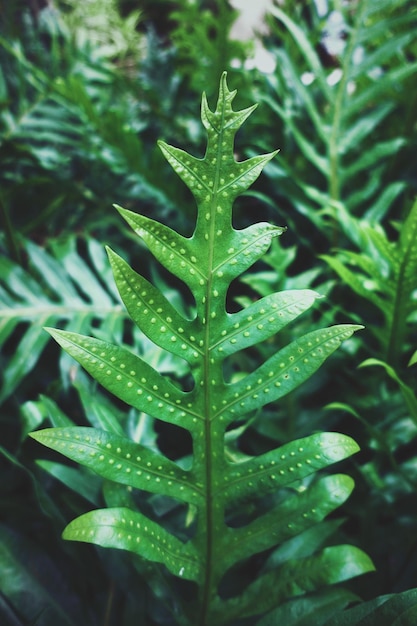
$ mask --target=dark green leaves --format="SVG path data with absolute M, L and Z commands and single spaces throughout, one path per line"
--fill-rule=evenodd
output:
M 13 393 L 24 378 L 33 371 L 48 341 L 48 335 L 41 330 L 45 325 L 66 324 L 74 331 L 90 333 L 94 321 L 105 335 L 113 332 L 118 337 L 118 330 L 126 318 L 111 277 L 108 265 L 103 266 L 106 256 L 102 248 L 92 239 L 86 237 L 87 259 L 82 259 L 77 249 L 77 238 L 69 237 L 64 244 L 55 243 L 49 250 L 28 241 L 21 241 L 22 252 L 30 259 L 30 267 L 26 269 L 0 253 L 0 347 L 7 361 L 2 377 L 0 391 L 0 403 Z M 8 354 L 9 348 L 7 342 L 14 346 L 12 353 Z M 100 281 L 106 282 L 105 288 Z
M 287 599 L 314 591 L 326 585 L 338 583 L 373 570 L 373 565 L 369 557 L 355 547 L 347 545 L 327 547 L 319 552 L 305 558 L 287 561 L 275 571 L 271 571 L 261 576 L 245 590 L 241 596 L 224 602 L 222 608 L 218 607 L 217 615 L 221 624 L 227 624 L 231 618 L 259 615 L 272 610 Z M 228 619 L 222 619 L 221 613 L 223 609 L 223 616 L 227 615 Z
M 401 225 L 397 242 L 390 241 L 386 233 L 365 222 L 359 224 L 361 232 L 361 252 L 342 251 L 336 256 L 325 255 L 323 257 L 331 267 L 351 289 L 377 307 L 384 317 L 384 330 L 370 327 L 380 340 L 384 357 L 390 365 L 397 365 L 407 327 L 407 319 L 417 307 L 414 293 L 416 285 L 417 263 L 417 202 L 415 202 L 406 220 Z
M 328 620 L 324 622 L 324 626 L 372 626 L 376 623 L 379 626 L 414 626 L 417 619 L 417 589 L 409 589 L 411 590 L 396 594 L 381 596 L 373 600 L 366 602 L 360 604 L 343 612 L 338 613 Z

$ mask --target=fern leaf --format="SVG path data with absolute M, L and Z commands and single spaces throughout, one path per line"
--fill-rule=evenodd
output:
M 69 458 L 90 468 L 103 477 L 123 484 L 127 484 L 135 488 L 171 496 L 194 504 L 201 503 L 202 496 L 193 485 L 188 473 L 164 457 L 124 437 L 120 437 L 98 429 L 76 428 L 61 428 L 45 429 L 39 432 L 32 433 L 32 437 L 48 447 L 58 451 Z
M 42 330 L 43 326 L 54 325 L 63 320 L 71 329 L 91 333 L 94 321 L 102 329 L 112 326 L 115 336 L 120 337 L 117 327 L 126 317 L 115 289 L 103 287 L 101 283 L 102 274 L 97 266 L 97 256 L 90 258 L 93 268 L 76 252 L 76 238 L 70 238 L 62 248 L 57 242 L 53 252 L 45 250 L 31 242 L 21 242 L 30 260 L 30 269 L 26 270 L 5 257 L 0 256 L 0 346 L 4 348 L 7 340 L 13 337 L 15 347 L 7 362 L 4 372 L 0 394 L 0 402 L 14 393 L 25 377 L 33 371 L 48 342 L 48 337 Z M 67 273 L 64 268 L 68 262 L 71 273 Z
M 239 231 L 232 226 L 232 204 L 236 196 L 247 189 L 275 153 L 236 162 L 234 156 L 234 135 L 255 107 L 235 112 L 231 106 L 235 93 L 229 90 L 223 73 L 216 109 L 212 112 L 203 96 L 201 117 L 209 138 L 204 158 L 198 159 L 162 142 L 161 150 L 196 198 L 198 211 L 194 234 L 188 238 L 153 220 L 116 207 L 158 261 L 189 287 L 195 302 L 195 313 L 189 320 L 171 305 L 159 289 L 140 276 L 112 251 L 108 251 L 119 293 L 133 321 L 156 344 L 172 355 L 183 357 L 188 363 L 187 375 L 194 380 L 190 391 L 168 377 L 131 351 L 102 340 L 67 331 L 47 329 L 63 348 L 108 391 L 145 414 L 187 430 L 192 438 L 192 469 L 185 471 L 163 455 L 131 441 L 114 430 L 75 428 L 40 431 L 34 438 L 110 480 L 189 503 L 191 524 L 185 544 L 165 528 L 163 520 L 156 522 L 137 512 L 120 490 L 108 502 L 127 502 L 129 506 L 89 512 L 69 524 L 63 537 L 126 550 L 167 567 L 171 574 L 198 582 L 198 597 L 184 614 L 190 624 L 226 623 L 231 617 L 257 614 L 274 607 L 283 599 L 369 570 L 372 566 L 363 553 L 354 548 L 332 548 L 302 560 L 285 563 L 278 572 L 267 573 L 232 600 L 220 600 L 219 584 L 232 565 L 300 534 L 321 521 L 347 498 L 354 483 L 344 475 L 319 478 L 306 489 L 296 488 L 294 483 L 358 451 L 358 447 L 350 438 L 336 433 L 319 433 L 239 463 L 225 461 L 225 434 L 230 423 L 296 389 L 346 340 L 362 326 L 345 324 L 310 332 L 281 349 L 251 373 L 232 383 L 226 383 L 223 369 L 225 357 L 270 338 L 314 304 L 318 294 L 308 289 L 268 295 L 235 314 L 226 311 L 226 298 L 230 284 L 266 252 L 274 239 L 286 229 L 261 222 Z M 229 514 L 246 501 L 255 502 L 257 497 L 274 493 L 281 487 L 289 487 L 281 502 L 238 529 L 228 523 Z M 348 573 L 342 562 L 345 557 L 353 561 Z M 274 584 L 279 590 L 271 602 L 271 589 Z
M 120 287 L 121 296 L 131 318 L 137 325 L 157 345 L 193 363 L 201 352 L 201 348 L 189 339 L 197 333 L 198 323 L 184 319 L 167 300 L 156 287 L 144 278 L 132 270 L 126 262 L 109 249 L 108 251 L 116 282 Z M 180 333 L 182 340 L 177 340 Z
M 352 325 L 340 325 L 312 332 L 295 341 L 278 352 L 251 374 L 232 386 L 225 397 L 226 403 L 223 410 L 229 414 L 229 419 L 234 419 L 237 412 L 245 413 L 256 409 L 282 397 L 296 388 L 313 374 L 330 354 L 338 348 L 343 340 L 348 339 L 354 332 L 363 327 Z
M 224 474 L 223 483 L 223 496 L 231 507 L 236 506 L 239 500 L 264 495 L 269 492 L 292 484 L 331 464 L 342 460 L 358 452 L 359 448 L 351 438 L 337 433 L 319 433 L 305 438 L 293 441 L 279 448 L 242 463 L 230 466 Z
M 311 290 L 289 290 L 284 292 L 269 295 L 252 304 L 238 313 L 229 316 L 229 323 L 221 331 L 210 348 L 214 354 L 220 354 L 224 357 L 267 339 L 278 332 L 311 306 L 319 295 Z
M 198 558 L 190 543 L 185 544 L 166 531 L 143 515 L 126 508 L 108 508 L 110 509 L 91 511 L 73 520 L 65 529 L 63 535 L 64 539 L 94 543 L 101 546 L 127 550 L 152 561 L 165 564 L 168 569 L 177 576 L 190 580 L 198 580 L 199 576 Z
M 406 319 L 416 307 L 416 301 L 413 295 L 416 283 L 417 263 L 417 202 L 415 202 L 401 229 L 398 241 L 392 243 L 385 233 L 376 231 L 368 225 L 363 225 L 362 249 L 360 253 L 345 251 L 340 252 L 338 256 L 323 255 L 322 257 L 350 288 L 379 308 L 384 317 L 384 329 L 375 331 L 382 344 L 381 348 L 385 359 L 389 364 L 397 366 L 407 327 Z
M 366 602 L 363 602 L 353 607 L 346 610 L 335 613 L 325 622 L 324 626 L 362 626 L 365 624 L 389 624 L 392 626 L 413 626 L 417 617 L 417 589 L 414 588 L 400 593 L 383 595 Z
M 400 297 L 401 301 L 400 305 L 406 309 L 406 316 L 412 308 L 415 308 L 415 304 L 412 299 L 411 295 L 416 286 L 417 262 L 417 200 L 413 205 L 407 218 L 401 228 L 398 246 L 398 252 L 400 259 L 400 264 L 398 270 L 399 290 L 402 292 Z
M 347 265 L 346 261 L 355 259 L 349 252 L 343 256 L 346 260 L 344 264 L 340 258 L 327 255 L 321 255 L 321 258 L 326 261 L 331 268 L 338 274 L 345 283 L 359 295 L 368 299 L 376 305 L 380 310 L 384 311 L 387 304 L 379 295 L 375 287 L 380 287 L 379 276 L 372 275 L 372 280 L 368 277 L 374 268 L 374 264 L 370 261 L 368 257 L 362 257 L 362 267 L 366 270 L 368 275 L 363 276 L 351 270 Z M 368 289 L 371 284 L 375 289 Z M 353 262 L 357 265 L 357 262 Z
M 251 584 L 239 598 L 233 598 L 217 605 L 218 609 L 216 616 L 220 624 L 227 624 L 230 619 L 242 618 L 264 613 L 272 610 L 287 599 L 319 589 L 323 586 L 344 581 L 374 569 L 373 565 L 369 558 L 355 546 L 342 545 L 327 548 L 309 557 L 292 561 L 288 561 L 275 571 L 268 572 Z
M 75 359 L 97 380 L 108 390 L 128 404 L 153 416 L 184 427 L 193 428 L 193 419 L 197 407 L 192 404 L 190 394 L 180 390 L 139 357 L 122 348 L 101 340 L 83 336 L 78 334 L 49 328 L 48 331 L 65 350 Z
M 276 35 L 283 43 L 275 48 L 277 63 L 276 75 L 270 85 L 274 91 L 273 97 L 267 96 L 263 99 L 282 122 L 285 132 L 289 132 L 297 149 L 305 158 L 284 166 L 293 183 L 282 190 L 282 175 L 270 168 L 269 173 L 275 184 L 278 178 L 281 191 L 298 210 L 318 227 L 321 233 L 327 234 L 333 246 L 337 241 L 339 233 L 344 231 L 349 238 L 352 234 L 334 203 L 344 203 L 351 214 L 368 214 L 370 205 L 385 215 L 392 201 L 392 194 L 399 191 L 399 187 L 392 187 L 390 194 L 381 193 L 392 173 L 391 156 L 400 154 L 406 149 L 407 121 L 395 139 L 386 136 L 383 124 L 389 115 L 401 115 L 397 93 L 405 100 L 410 78 L 416 71 L 416 62 L 409 62 L 416 25 L 416 14 L 412 11 L 405 11 L 385 4 L 376 10 L 373 0 L 363 0 L 354 12 L 340 11 L 347 37 L 338 54 L 339 64 L 337 70 L 324 64 L 311 42 L 312 23 L 301 10 L 294 9 L 292 14 L 279 7 L 272 7 L 271 14 L 275 20 Z M 326 39 L 326 24 L 332 20 L 330 4 L 321 21 L 314 23 L 317 39 Z M 325 217 L 332 215 L 332 229 Z M 306 85 L 302 79 L 311 78 Z
M 335 509 L 343 504 L 352 492 L 354 484 L 350 477 L 343 475 L 333 475 L 322 478 L 312 486 L 288 498 L 281 504 L 242 528 L 233 529 L 224 535 L 225 561 L 232 565 L 240 560 L 273 547 L 289 538 L 299 534 L 308 528 L 320 522 Z

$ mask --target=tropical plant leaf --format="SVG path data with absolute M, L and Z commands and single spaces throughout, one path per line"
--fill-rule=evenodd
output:
M 341 610 L 353 601 L 357 600 L 356 596 L 346 590 L 338 588 L 334 588 L 296 598 L 290 601 L 285 603 L 277 609 L 271 612 L 257 622 L 257 626 L 274 626 L 278 623 L 284 623 L 288 626 L 321 626 L 326 622 L 328 618 L 333 616 L 337 610 Z
M 254 615 L 270 611 L 287 599 L 299 595 L 316 590 L 323 586 L 344 581 L 373 569 L 373 564 L 365 554 L 353 546 L 341 545 L 326 548 L 315 555 L 303 559 L 289 560 L 276 571 L 269 572 L 259 577 L 255 582 L 251 584 L 241 596 L 224 602 L 217 616 L 221 624 L 226 624 L 232 618 Z
M 173 355 L 182 357 L 188 364 L 186 382 L 174 373 L 168 376 L 131 351 L 108 341 L 64 330 L 49 329 L 50 335 L 108 391 L 144 414 L 188 431 L 192 438 L 192 468 L 187 470 L 158 452 L 109 430 L 85 427 L 49 429 L 31 434 L 41 443 L 88 467 L 109 480 L 153 493 L 153 497 L 166 496 L 188 504 L 186 533 L 157 515 L 157 520 L 126 505 L 91 511 L 72 521 L 64 531 L 64 538 L 126 550 L 155 563 L 163 564 L 175 576 L 198 583 L 198 596 L 183 613 L 183 623 L 199 624 L 226 623 L 238 616 L 256 615 L 269 611 L 288 598 L 374 569 L 370 559 L 356 547 L 340 546 L 322 549 L 301 559 L 288 559 L 275 570 L 269 571 L 231 599 L 219 599 L 219 585 L 230 568 L 321 523 L 324 518 L 346 500 L 354 485 L 347 475 L 325 476 L 303 486 L 300 481 L 359 450 L 353 439 L 338 433 L 318 433 L 240 462 L 225 459 L 225 430 L 237 420 L 248 420 L 252 412 L 296 389 L 347 339 L 362 326 L 342 324 L 308 333 L 281 349 L 251 373 L 242 372 L 237 381 L 226 382 L 223 368 L 225 357 L 266 340 L 311 307 L 318 295 L 310 289 L 270 295 L 232 315 L 225 308 L 230 283 L 263 256 L 275 238 L 286 230 L 263 222 L 238 230 L 232 227 L 232 204 L 236 196 L 251 185 L 275 153 L 237 162 L 234 157 L 234 135 L 255 107 L 235 112 L 231 105 L 236 92 L 230 92 L 223 73 L 215 112 L 210 111 L 204 95 L 201 116 L 209 138 L 205 157 L 200 160 L 161 142 L 162 152 L 195 196 L 199 212 L 193 236 L 185 237 L 163 224 L 118 207 L 119 211 L 161 264 L 189 287 L 196 307 L 189 319 L 177 310 L 155 286 L 134 272 L 114 252 L 108 251 L 118 289 L 132 318 L 148 338 Z M 255 504 L 259 495 L 277 494 L 285 485 L 280 501 L 239 528 L 228 522 L 229 512 L 238 512 L 241 501 Z M 128 502 L 121 491 L 115 493 L 115 501 Z
M 415 293 L 417 266 L 417 202 L 415 202 L 401 228 L 397 242 L 390 241 L 385 233 L 377 231 L 370 225 L 362 222 L 362 249 L 360 253 L 342 251 L 336 256 L 322 255 L 324 259 L 355 292 L 378 307 L 384 318 L 384 327 L 376 332 L 381 341 L 381 352 L 388 364 L 397 368 L 400 354 L 403 348 L 407 330 L 407 320 L 416 307 Z
M 375 8 L 373 0 L 364 0 L 356 11 L 329 3 L 318 20 L 313 6 L 304 12 L 298 8 L 291 11 L 275 6 L 270 9 L 276 34 L 282 43 L 274 50 L 277 60 L 275 74 L 269 81 L 271 92 L 261 97 L 283 124 L 283 133 L 290 135 L 295 148 L 293 163 L 288 163 L 288 144 L 286 169 L 293 182 L 292 188 L 283 192 L 290 202 L 325 234 L 334 246 L 341 232 L 350 240 L 351 232 L 333 203 L 343 203 L 348 212 L 364 217 L 371 206 L 378 205 L 378 214 L 384 216 L 402 189 L 403 174 L 397 171 L 392 180 L 392 155 L 407 150 L 408 122 L 404 120 L 394 138 L 386 133 L 387 122 L 394 115 L 402 115 L 402 102 L 407 106 L 407 87 L 416 70 L 416 62 L 409 62 L 416 25 L 416 14 L 411 10 L 405 10 L 406 2 L 394 7 L 386 3 Z M 314 40 L 319 42 L 333 60 L 329 65 L 315 49 Z M 390 193 L 383 194 L 388 180 L 392 182 Z M 277 176 L 272 168 L 266 173 L 273 179 Z M 336 18 L 339 22 L 340 33 L 334 26 Z M 325 217 L 332 215 L 331 228 Z
M 337 614 L 325 622 L 324 626 L 371 626 L 377 623 L 383 626 L 413 626 L 417 616 L 417 589 L 413 589 L 400 593 L 380 596 L 370 601 L 362 603 L 354 607 Z
M 69 458 L 90 468 L 104 478 L 136 488 L 167 495 L 194 504 L 200 504 L 203 495 L 196 490 L 186 472 L 164 457 L 124 437 L 119 437 L 111 433 L 91 428 L 81 427 L 79 428 L 58 428 L 46 429 L 32 434 L 32 437 L 49 447 L 57 450 Z
M 28 271 L 4 256 L 0 257 L 1 290 L 0 295 L 0 337 L 2 346 L 14 339 L 14 349 L 5 369 L 0 397 L 2 401 L 15 391 L 17 387 L 36 365 L 48 341 L 48 335 L 43 331 L 43 327 L 64 320 L 73 328 L 82 331 L 91 331 L 93 324 L 99 320 L 105 334 L 111 327 L 114 334 L 119 337 L 126 315 L 122 309 L 116 293 L 113 289 L 103 287 L 98 269 L 91 270 L 86 262 L 76 251 L 76 241 L 74 237 L 54 255 L 31 242 L 24 243 L 32 263 Z M 94 268 L 94 257 L 89 258 Z M 69 275 L 65 270 L 66 264 L 70 271 Z
M 416 425 L 417 425 L 417 399 L 415 393 L 412 388 L 407 385 L 398 375 L 394 369 L 386 363 L 374 358 L 370 358 L 363 361 L 359 367 L 379 366 L 383 368 L 389 377 L 397 383 L 400 389 L 410 414 Z
M 164 563 L 170 571 L 177 576 L 192 580 L 198 580 L 200 573 L 197 555 L 190 543 L 184 544 L 151 520 L 139 513 L 126 508 L 111 508 L 104 510 L 95 510 L 77 518 L 68 525 L 62 536 L 67 539 L 94 543 L 102 546 L 128 550 L 154 562 Z

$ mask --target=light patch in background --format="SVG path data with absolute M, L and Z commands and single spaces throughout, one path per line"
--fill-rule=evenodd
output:
M 308 86 L 308 85 L 312 84 L 315 79 L 315 76 L 313 72 L 304 72 L 301 76 L 301 81 L 304 85 Z
M 271 73 L 275 70 L 276 62 L 273 55 L 265 49 L 259 36 L 269 33 L 265 21 L 265 15 L 273 5 L 273 0 L 230 0 L 230 5 L 234 8 L 239 11 L 239 15 L 232 27 L 230 37 L 233 39 L 241 41 L 252 41 L 254 46 L 254 53 L 251 58 L 246 60 L 244 65 L 245 69 L 253 69 L 255 68 L 264 73 Z M 236 60 L 236 64 L 240 63 Z
M 346 29 L 344 18 L 341 12 L 337 11 L 332 11 L 328 16 L 326 22 L 325 36 L 323 42 L 329 53 L 334 56 L 340 56 L 343 54 L 346 44 L 343 35 Z
M 268 34 L 268 27 L 265 20 L 265 16 L 274 5 L 274 0 L 229 0 L 230 5 L 240 13 L 231 29 L 231 38 L 237 40 L 245 42 L 252 41 L 254 48 L 254 54 L 243 63 L 246 70 L 255 68 L 264 73 L 273 73 L 276 67 L 276 61 L 274 55 L 263 46 L 261 39 L 262 35 Z M 334 10 L 330 12 L 328 0 L 314 0 L 318 16 L 325 19 L 325 27 L 323 35 L 323 43 L 330 55 L 338 57 L 343 54 L 346 44 L 344 35 L 346 28 L 342 12 Z M 237 60 L 231 64 L 238 68 L 242 64 Z M 330 81 L 339 81 L 338 76 L 331 76 Z M 306 77 L 307 82 L 310 77 Z
M 335 68 L 327 77 L 327 83 L 331 86 L 333 86 L 337 84 L 341 80 L 343 73 L 341 69 L 339 68 Z

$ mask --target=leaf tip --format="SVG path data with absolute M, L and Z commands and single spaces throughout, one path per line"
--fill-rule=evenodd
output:
M 107 254 L 110 261 L 110 262 L 117 257 L 119 256 L 117 254 L 110 246 L 106 245 L 105 245 L 105 250 Z
M 59 330 L 55 328 L 46 326 L 42 329 L 45 331 L 55 339 L 56 339 L 56 336 L 59 332 Z

